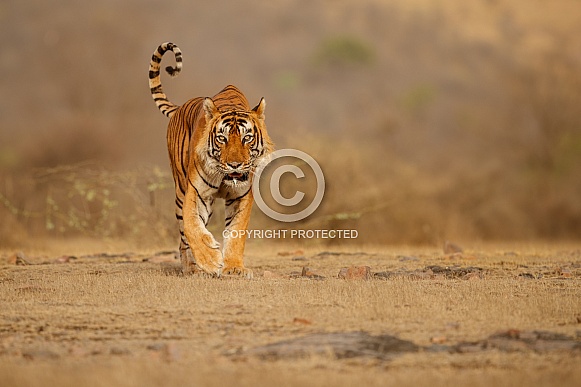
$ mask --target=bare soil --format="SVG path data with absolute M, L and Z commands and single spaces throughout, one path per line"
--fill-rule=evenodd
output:
M 182 277 L 173 252 L 111 253 L 64 255 L 4 252 L 0 261 L 0 385 L 86 385 L 91 386 L 132 385 L 352 385 L 359 382 L 368 385 L 526 385 L 577 385 L 581 377 L 581 250 L 576 246 L 486 246 L 479 250 L 447 254 L 440 249 L 367 247 L 356 250 L 309 248 L 252 245 L 249 249 L 246 263 L 255 270 L 255 279 Z M 368 266 L 369 275 L 351 279 L 337 278 L 341 268 Z

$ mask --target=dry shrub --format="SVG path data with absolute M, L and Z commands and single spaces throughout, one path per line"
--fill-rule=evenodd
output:
M 7 183 L 0 195 L 3 212 L 7 214 L 5 225 L 27 232 L 15 238 L 13 233 L 4 233 L 0 245 L 11 245 L 17 240 L 27 237 L 65 237 L 78 236 L 98 238 L 130 239 L 136 242 L 156 245 L 165 242 L 170 232 L 170 219 L 174 219 L 172 207 L 173 181 L 169 173 L 154 167 L 127 171 L 113 171 L 92 163 L 86 163 L 50 168 L 35 169 L 33 173 L 5 179 Z M 24 191 L 25 195 L 18 195 Z
M 495 1 L 458 6 L 447 2 L 428 8 L 407 2 L 349 1 L 331 6 L 316 2 L 255 7 L 260 14 L 250 25 L 238 16 L 248 8 L 243 4 L 185 4 L 160 14 L 155 6 L 137 6 L 133 3 L 80 5 L 66 0 L 76 18 L 65 17 L 62 9 L 34 3 L 15 3 L 1 27 L 8 38 L 0 66 L 7 75 L 0 136 L 0 194 L 9 202 L 0 206 L 7 241 L 11 230 L 25 229 L 29 235 L 65 235 L 81 233 L 99 237 L 149 239 L 147 235 L 175 240 L 172 189 L 155 190 L 156 206 L 150 206 L 147 185 L 154 168 L 134 168 L 136 164 L 158 165 L 168 173 L 164 136 L 165 120 L 153 107 L 146 84 L 146 65 L 152 50 L 168 32 L 164 26 L 184 26 L 171 31 L 171 38 L 182 47 L 186 68 L 176 83 L 164 80 L 165 91 L 177 104 L 196 95 L 211 95 L 229 82 L 239 85 L 253 101 L 265 95 L 269 130 L 279 148 L 298 148 L 310 154 L 322 165 L 328 186 L 322 206 L 310 217 L 294 225 L 276 223 L 256 210 L 252 225 L 258 228 L 358 228 L 360 242 L 439 243 L 444 239 L 579 238 L 581 230 L 581 112 L 581 75 L 578 53 L 579 14 L 562 12 L 568 6 L 562 1 L 531 8 L 524 2 Z M 99 173 L 76 170 L 69 179 L 52 174 L 39 179 L 33 168 L 75 165 L 89 159 L 97 160 Z M 216 212 L 211 228 L 218 233 L 223 225 Z M 287 195 L 302 186 L 288 178 Z M 130 9 L 133 16 L 129 28 L 125 16 Z M 209 40 L 204 33 L 210 29 L 217 31 Z M 249 58 L 241 63 L 231 58 Z M 41 5 L 43 13 L 32 10 Z

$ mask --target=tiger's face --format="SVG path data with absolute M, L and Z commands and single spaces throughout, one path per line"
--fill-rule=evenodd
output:
M 233 111 L 219 112 L 210 98 L 206 98 L 204 102 L 208 132 L 206 153 L 208 166 L 221 175 L 223 184 L 236 187 L 251 184 L 251 175 L 261 159 L 269 154 L 271 146 L 264 123 L 264 113 L 265 103 L 263 98 L 252 111 Z

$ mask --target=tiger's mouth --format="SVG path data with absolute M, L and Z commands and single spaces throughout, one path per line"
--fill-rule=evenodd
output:
M 238 172 L 231 172 L 233 173 L 226 174 L 224 178 L 225 181 L 238 182 L 245 182 L 248 180 L 249 174 L 248 172 L 244 173 Z

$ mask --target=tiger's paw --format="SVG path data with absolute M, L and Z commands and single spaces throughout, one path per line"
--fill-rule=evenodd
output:
M 243 266 L 228 266 L 223 269 L 222 274 L 227 275 L 239 276 L 248 279 L 252 279 L 253 277 L 253 271 L 250 269 L 246 268 Z
M 219 278 L 221 274 L 209 273 L 203 270 L 198 266 L 194 265 L 195 266 L 194 270 L 192 270 L 190 274 L 198 278 Z
M 220 277 L 224 266 L 223 259 L 221 252 L 217 249 L 205 248 L 200 248 L 195 251 L 194 255 L 195 265 L 198 272 L 201 271 L 211 276 Z

